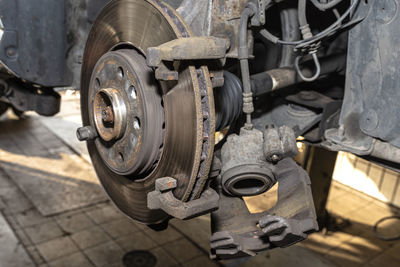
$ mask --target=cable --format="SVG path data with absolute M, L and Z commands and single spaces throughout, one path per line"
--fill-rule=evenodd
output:
M 308 0 L 299 0 L 298 3 L 298 17 L 300 29 L 302 27 L 304 27 L 309 24 L 308 23 L 306 15 L 306 1 Z
M 329 35 L 340 28 L 342 23 L 345 19 L 357 6 L 360 0 L 355 0 L 341 17 L 334 23 L 323 31 L 319 33 L 313 37 L 308 40 L 304 40 L 304 42 L 303 43 L 296 46 L 297 49 L 301 49 L 301 48 L 309 45 L 310 44 L 320 40 Z
M 294 65 L 297 73 L 303 81 L 310 82 L 317 80 L 321 73 L 321 67 L 318 58 L 316 54 L 316 51 L 314 51 L 310 53 L 312 56 L 313 60 L 315 64 L 316 70 L 315 74 L 311 77 L 305 77 L 302 72 L 299 66 L 299 62 L 301 58 L 301 56 L 296 57 Z
M 327 3 L 320 3 L 319 0 L 311 0 L 311 1 L 315 7 L 316 7 L 322 11 L 324 11 L 331 8 L 335 6 L 341 2 L 343 1 L 341 0 L 333 0 Z
M 265 28 L 260 31 L 260 34 L 265 38 L 269 40 L 274 43 L 284 45 L 290 45 L 295 46 L 295 49 L 300 49 L 310 45 L 324 38 L 342 27 L 342 23 L 351 12 L 354 11 L 358 4 L 360 0 L 355 0 L 346 11 L 338 20 L 323 31 L 310 38 L 303 40 L 291 41 L 287 41 L 281 40 L 277 37 L 273 35 L 267 30 Z
M 393 215 L 395 216 L 391 216 L 385 217 L 381 219 L 376 222 L 373 228 L 373 232 L 375 236 L 379 239 L 386 241 L 393 241 L 400 240 L 400 233 L 398 236 L 390 237 L 386 237 L 381 235 L 377 232 L 379 224 L 380 224 L 385 221 L 391 219 L 396 219 L 400 220 L 400 215 Z
M 312 55 L 313 60 L 316 67 L 316 73 L 311 77 L 305 77 L 302 72 L 299 66 L 299 63 L 302 56 L 298 56 L 296 57 L 294 66 L 298 74 L 303 81 L 310 82 L 315 81 L 320 75 L 321 71 L 321 67 L 317 56 L 317 52 L 319 47 L 319 42 L 308 49 L 308 54 Z M 306 14 L 306 10 L 307 0 L 299 0 L 298 5 L 298 12 L 299 28 L 301 31 L 303 39 L 305 40 L 309 39 L 313 37 L 310 27 L 307 20 Z

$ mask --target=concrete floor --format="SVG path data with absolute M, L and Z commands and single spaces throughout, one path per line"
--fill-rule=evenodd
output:
M 11 116 L 4 116 L 0 122 L 0 266 L 123 266 L 122 259 L 126 252 L 134 250 L 150 250 L 157 258 L 157 266 L 349 266 L 400 266 L 400 242 L 384 242 L 373 236 L 372 227 L 377 220 L 387 215 L 400 214 L 397 210 L 337 183 L 333 184 L 328 203 L 328 210 L 334 215 L 351 221 L 351 225 L 340 231 L 312 234 L 308 240 L 286 249 L 274 249 L 247 260 L 222 262 L 218 263 L 210 261 L 208 257 L 210 228 L 208 215 L 188 221 L 172 220 L 169 229 L 163 232 L 154 232 L 145 226 L 135 223 L 119 212 L 107 198 L 98 183 L 90 164 L 84 144 L 76 142 L 74 129 L 80 125 L 78 95 L 64 95 L 62 112 L 54 118 L 44 118 L 29 114 L 25 120 L 19 120 Z M 383 225 L 385 233 L 394 235 L 400 233 L 400 222 L 392 221 Z

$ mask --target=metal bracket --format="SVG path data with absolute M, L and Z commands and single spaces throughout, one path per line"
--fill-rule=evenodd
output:
M 203 192 L 200 198 L 187 202 L 183 202 L 175 197 L 172 191 L 177 185 L 177 180 L 173 178 L 169 177 L 164 177 L 156 180 L 155 185 L 155 190 L 148 193 L 147 201 L 147 205 L 149 209 L 160 209 L 172 216 L 179 219 L 188 219 L 202 215 L 213 211 L 218 209 L 219 200 L 219 196 L 213 189 L 209 188 Z
M 168 69 L 163 62 L 161 62 L 155 71 L 155 77 L 157 80 L 166 81 L 178 81 L 179 77 L 179 73 L 177 71 Z
M 252 17 L 250 23 L 251 21 L 251 26 L 255 26 L 257 27 L 261 26 L 265 24 L 266 20 L 265 12 L 266 6 L 265 0 L 250 0 L 247 5 L 247 7 L 251 8 L 254 12 L 255 13 Z
M 273 125 L 268 125 L 264 131 L 264 143 L 263 145 L 264 155 L 267 160 L 275 163 L 280 160 L 287 157 L 295 157 L 298 153 L 298 149 L 297 147 L 295 134 L 291 127 L 285 125 L 278 128 Z
M 148 67 L 158 67 L 162 61 L 189 60 L 216 59 L 224 59 L 226 55 L 226 51 L 229 47 L 229 42 L 227 39 L 205 36 L 203 37 L 197 37 L 181 38 L 173 40 L 156 47 L 151 47 L 147 49 L 147 55 L 146 53 Z
M 8 82 L 6 81 L 0 80 L 0 101 L 7 103 L 13 107 L 16 110 L 20 112 L 29 111 L 36 111 L 39 115 L 48 116 L 52 116 L 58 113 L 60 109 L 61 100 L 61 96 L 51 88 L 47 87 L 43 87 L 37 88 L 31 85 L 25 84 L 20 82 L 12 81 Z
M 250 213 L 242 198 L 234 197 L 222 193 L 222 184 L 217 185 L 220 193 L 220 206 L 219 210 L 211 214 L 212 231 L 211 242 L 211 256 L 220 259 L 227 259 L 257 254 L 259 252 L 277 247 L 286 247 L 303 240 L 311 233 L 318 230 L 318 226 L 311 192 L 310 181 L 307 173 L 290 158 L 285 158 L 275 164 L 273 171 L 278 181 L 278 200 L 276 205 L 272 208 L 266 211 L 258 213 Z

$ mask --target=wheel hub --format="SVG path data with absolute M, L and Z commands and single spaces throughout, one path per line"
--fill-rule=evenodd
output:
M 144 57 L 131 48 L 108 52 L 98 60 L 91 77 L 89 93 L 93 100 L 91 117 L 93 121 L 100 138 L 95 141 L 96 146 L 103 160 L 109 168 L 117 174 L 126 175 L 133 175 L 138 178 L 152 170 L 154 164 L 158 158 L 163 135 L 163 111 L 161 105 L 161 97 L 155 82 L 149 82 L 147 74 L 150 70 L 146 65 Z M 156 114 L 148 119 L 149 109 Z
M 122 137 L 125 131 L 126 125 L 126 121 L 127 109 L 126 104 L 118 90 L 113 88 L 105 88 L 97 91 L 94 101 L 94 116 L 96 129 L 100 136 L 104 141 L 109 141 L 118 139 Z

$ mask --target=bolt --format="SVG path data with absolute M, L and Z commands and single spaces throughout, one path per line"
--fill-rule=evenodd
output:
M 301 91 L 299 95 L 300 98 L 307 101 L 312 101 L 317 99 L 317 95 L 311 91 Z
M 375 110 L 371 109 L 368 110 L 362 113 L 360 120 L 360 127 L 363 131 L 367 132 L 371 132 L 375 130 L 378 126 L 379 122 L 379 118 L 378 115 Z
M 112 109 L 111 106 L 109 106 L 105 107 L 102 111 L 102 118 L 103 122 L 110 123 L 114 122 L 114 114 Z
M 177 184 L 177 182 L 174 178 L 170 177 L 164 177 L 156 180 L 156 182 L 155 186 L 157 191 L 163 192 L 176 188 Z
M 97 133 L 93 127 L 91 126 L 84 126 L 86 127 L 81 127 L 77 129 L 76 134 L 79 141 L 89 141 L 94 139 L 97 137 Z
M 11 47 L 13 46 L 9 47 L 6 49 L 6 53 L 9 58 L 10 56 L 10 58 L 15 56 L 16 55 L 16 51 L 15 47 Z
M 280 159 L 281 158 L 277 155 L 275 154 L 271 156 L 271 161 L 274 162 L 278 162 Z

